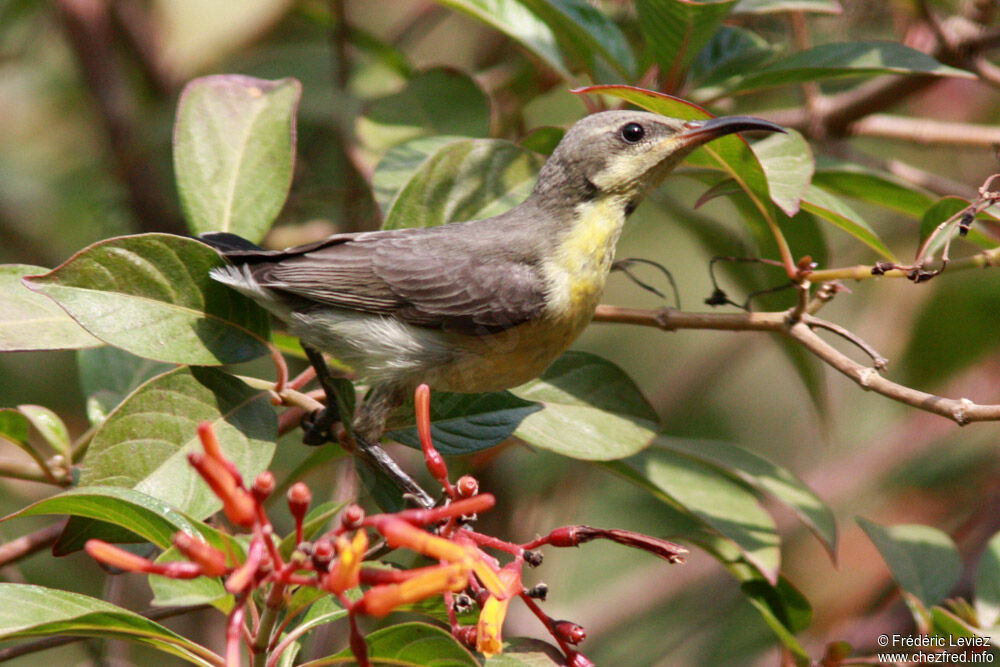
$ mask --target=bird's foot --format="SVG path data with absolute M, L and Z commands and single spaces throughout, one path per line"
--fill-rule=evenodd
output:
M 339 421 L 336 411 L 332 412 L 325 408 L 314 411 L 304 417 L 301 424 L 303 431 L 303 443 L 309 446 L 320 446 L 330 442 L 337 442 L 335 428 Z

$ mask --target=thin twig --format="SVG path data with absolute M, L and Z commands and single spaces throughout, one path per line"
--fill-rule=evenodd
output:
M 871 114 L 851 124 L 848 129 L 848 134 L 854 135 L 896 139 L 923 145 L 941 145 L 975 147 L 992 147 L 1000 142 L 1000 126 L 958 122 L 943 121 L 927 118 L 915 118 L 885 114 Z
M 593 321 L 636 324 L 671 331 L 682 329 L 696 329 L 742 331 L 765 331 L 784 335 L 804 346 L 811 353 L 867 390 L 871 390 L 898 402 L 948 418 L 960 425 L 976 421 L 1000 421 L 1000 405 L 980 405 L 966 398 L 954 399 L 934 395 L 895 383 L 881 376 L 876 369 L 857 363 L 828 344 L 810 328 L 810 317 L 789 325 L 788 312 L 710 313 L 697 313 L 662 310 L 634 309 L 603 305 L 598 307 Z M 852 335 L 851 339 L 854 343 L 858 338 Z
M 66 524 L 65 519 L 29 534 L 15 539 L 0 546 L 0 567 L 4 567 L 44 549 L 55 543 Z

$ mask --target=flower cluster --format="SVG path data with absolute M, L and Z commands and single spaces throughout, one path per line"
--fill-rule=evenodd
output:
M 527 590 L 522 585 L 522 568 L 541 564 L 541 556 L 535 549 L 542 546 L 567 547 L 602 538 L 647 550 L 674 563 L 683 562 L 684 549 L 673 543 L 627 531 L 598 529 L 585 526 L 563 527 L 522 546 L 474 531 L 471 527 L 477 514 L 494 507 L 494 496 L 479 492 L 477 481 L 468 475 L 451 484 L 446 464 L 431 440 L 428 387 L 421 385 L 416 394 L 417 427 L 428 470 L 441 485 L 446 500 L 440 507 L 367 515 L 358 504 L 345 508 L 338 525 L 313 541 L 305 541 L 305 517 L 311 503 L 311 490 L 300 481 L 288 489 L 287 502 L 295 523 L 296 548 L 289 558 L 282 557 L 263 503 L 276 489 L 272 473 L 262 472 L 248 489 L 235 465 L 225 457 L 210 424 L 200 424 L 198 432 L 204 451 L 190 454 L 188 460 L 222 502 L 224 515 L 236 526 L 253 531 L 245 559 L 205 542 L 200 536 L 178 532 L 172 542 L 186 560 L 156 563 L 99 540 L 89 540 L 85 550 L 95 559 L 121 569 L 183 579 L 201 576 L 220 577 L 235 600 L 228 622 L 226 664 L 233 667 L 241 664 L 241 642 L 254 654 L 267 654 L 267 665 L 276 664 L 284 650 L 299 636 L 294 630 L 282 637 L 285 625 L 276 623 L 293 587 L 309 586 L 337 596 L 348 613 L 351 631 L 350 646 L 358 665 L 370 665 L 367 644 L 358 629 L 357 615 L 380 617 L 432 596 L 443 595 L 453 636 L 488 657 L 503 651 L 502 628 L 510 601 L 519 597 L 540 620 L 565 654 L 568 666 L 584 667 L 593 663 L 575 648 L 587 636 L 579 624 L 550 618 L 537 604 L 547 593 L 544 583 Z M 407 549 L 424 556 L 433 564 L 406 570 L 367 565 L 369 545 L 379 539 L 390 549 Z M 477 624 L 461 625 L 457 608 L 480 607 Z M 255 591 L 266 600 L 264 610 L 251 609 L 252 623 L 245 619 Z M 507 554 L 506 565 L 485 550 Z

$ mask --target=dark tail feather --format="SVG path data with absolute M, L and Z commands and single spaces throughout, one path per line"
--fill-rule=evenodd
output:
M 264 250 L 261 247 L 235 234 L 226 232 L 209 232 L 199 235 L 198 239 L 227 255 L 232 252 L 249 251 L 254 252 Z

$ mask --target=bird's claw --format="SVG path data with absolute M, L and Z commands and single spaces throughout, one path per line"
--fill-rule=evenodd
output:
M 320 446 L 330 442 L 336 442 L 334 431 L 335 421 L 331 421 L 329 412 L 325 407 L 314 411 L 305 416 L 302 421 L 303 437 L 303 443 L 309 446 Z

